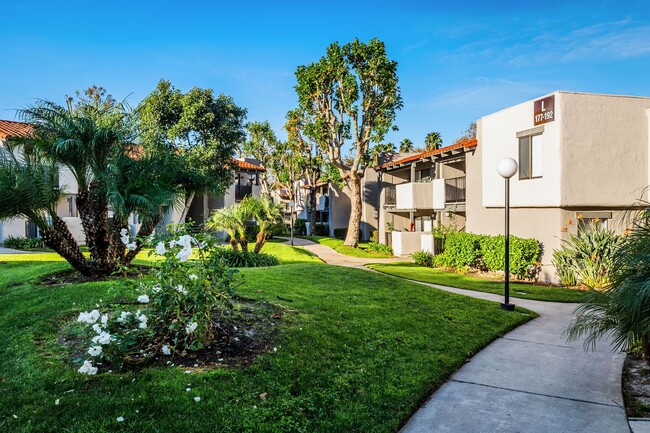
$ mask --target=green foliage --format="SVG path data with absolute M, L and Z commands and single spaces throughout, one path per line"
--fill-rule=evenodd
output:
M 295 218 L 293 226 L 294 230 L 294 234 L 299 235 L 306 235 L 306 224 L 307 220 L 302 218 Z
M 427 267 L 432 267 L 433 263 L 434 255 L 426 251 L 420 250 L 410 254 L 416 264 Z
M 371 234 L 369 241 L 372 242 L 379 242 L 379 234 L 378 230 L 373 230 L 372 229 Z
M 334 238 L 343 240 L 346 238 L 347 232 L 347 228 L 336 228 L 333 230 Z
M 576 340 L 586 334 L 585 347 L 595 347 L 597 341 L 602 337 L 608 335 L 613 335 L 612 345 L 616 349 L 627 351 L 640 346 L 646 359 L 650 359 L 650 297 L 650 214 L 650 207 L 644 202 L 645 208 L 634 218 L 632 226 L 622 238 L 616 242 L 615 253 L 611 259 L 612 272 L 608 273 L 608 284 L 598 290 L 590 290 L 588 299 L 576 309 L 577 316 L 568 329 L 570 340 Z M 597 235 L 592 232 L 591 237 L 605 238 L 603 233 Z M 602 247 L 599 251 L 607 251 L 611 248 L 598 243 Z M 603 259 L 596 257 L 595 261 L 603 263 Z
M 447 234 L 444 253 L 436 256 L 435 264 L 455 268 L 471 267 L 493 271 L 503 271 L 505 267 L 504 253 L 505 249 L 505 236 L 494 236 L 478 235 L 470 233 L 459 232 Z M 522 239 L 511 235 L 510 240 L 510 272 L 520 278 L 533 278 L 537 273 L 539 266 L 538 262 L 541 251 L 539 243 L 536 239 Z
M 31 238 L 18 236 L 18 237 L 13 236 L 9 236 L 3 241 L 2 245 L 7 248 L 22 250 L 44 248 L 45 246 L 42 239 L 36 238 Z
M 414 144 L 410 139 L 406 138 L 400 142 L 400 146 L 399 151 L 403 153 L 412 152 L 415 150 Z
M 231 158 L 237 147 L 245 138 L 244 123 L 246 115 L 246 110 L 237 106 L 231 97 L 223 94 L 215 96 L 213 90 L 195 87 L 184 93 L 174 87 L 169 81 L 160 80 L 155 90 L 142 101 L 137 111 L 140 131 L 146 151 L 174 151 L 180 154 L 187 167 L 187 175 L 183 181 L 188 192 L 223 192 L 232 182 Z
M 365 43 L 357 39 L 342 46 L 337 41 L 327 46 L 326 55 L 316 62 L 298 67 L 295 74 L 297 80 L 296 89 L 300 109 L 308 116 L 315 141 L 323 146 L 329 164 L 335 168 L 345 183 L 358 182 L 371 160 L 371 143 L 382 143 L 386 134 L 392 129 L 396 114 L 403 105 L 397 75 L 397 62 L 389 59 L 384 43 L 375 38 Z M 350 213 L 349 227 L 359 228 L 361 214 Z M 360 189 L 354 187 L 352 201 L 360 200 Z M 353 149 L 354 156 L 348 160 L 345 154 L 345 148 Z M 359 242 L 355 239 L 347 239 L 346 244 L 354 247 Z M 348 147 L 348 139 L 353 141 Z
M 425 147 L 427 151 L 438 149 L 442 147 L 443 142 L 440 134 L 441 133 L 433 131 L 435 132 L 431 132 L 426 136 L 425 141 Z
M 540 247 L 539 242 L 535 239 L 524 239 L 513 236 L 510 236 L 510 272 L 520 278 L 529 278 L 535 276 L 536 270 L 539 266 L 538 262 L 540 254 Z M 481 256 L 484 265 L 487 270 L 496 271 L 503 271 L 505 268 L 505 236 L 484 236 L 480 238 Z
M 554 252 L 553 259 L 558 275 L 569 284 L 577 277 L 582 284 L 592 289 L 603 290 L 608 287 L 615 271 L 614 261 L 617 249 L 622 239 L 611 230 L 598 225 L 588 226 L 577 235 L 571 235 L 569 241 L 564 241 L 561 249 Z
M 478 267 L 481 254 L 481 235 L 477 235 L 469 233 L 459 232 L 448 235 L 445 243 L 444 262 L 446 266 L 458 268 L 467 267 Z
M 291 234 L 289 228 L 287 224 L 283 222 L 277 222 L 269 225 L 267 230 L 270 235 L 270 239 L 276 236 L 283 236 Z
M 314 229 L 312 234 L 315 236 L 329 236 L 329 226 L 326 224 L 320 224 L 320 223 L 315 225 Z
M 373 253 L 377 253 L 385 255 L 392 255 L 393 253 L 393 248 L 388 245 L 376 242 L 368 242 L 366 250 L 369 252 Z
M 573 287 L 577 285 L 577 280 L 573 256 L 571 252 L 561 248 L 553 251 L 553 255 L 552 262 L 555 268 L 557 274 L 560 278 L 562 285 L 566 287 Z
M 278 258 L 270 254 L 236 251 L 229 248 L 220 248 L 213 251 L 213 258 L 221 263 L 225 266 L 233 268 L 256 267 L 262 267 L 275 266 L 280 264 Z

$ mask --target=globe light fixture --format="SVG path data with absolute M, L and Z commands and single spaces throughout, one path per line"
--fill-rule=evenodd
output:
M 505 297 L 504 303 L 500 304 L 501 309 L 509 311 L 514 311 L 516 305 L 509 303 L 509 285 L 510 281 L 509 268 L 509 235 L 509 221 L 510 199 L 509 182 L 511 177 L 515 175 L 518 169 L 518 164 L 513 158 L 505 158 L 498 163 L 497 170 L 500 175 L 504 178 L 505 182 L 505 250 L 504 254 L 505 258 L 505 285 L 504 289 Z

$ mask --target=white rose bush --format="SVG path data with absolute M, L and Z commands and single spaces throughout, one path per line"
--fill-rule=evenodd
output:
M 211 234 L 202 233 L 193 236 L 188 224 L 170 225 L 167 237 L 153 240 L 152 249 L 149 254 L 160 256 L 159 266 L 153 269 L 150 275 L 133 283 L 135 290 L 132 310 L 101 312 L 97 309 L 81 312 L 76 320 L 84 327 L 84 335 L 89 339 L 78 373 L 93 375 L 104 370 L 118 370 L 128 363 L 156 357 L 184 356 L 187 352 L 205 349 L 217 336 L 219 331 L 218 318 L 232 306 L 233 286 L 236 271 L 225 268 L 212 252 L 219 247 Z M 123 243 L 128 246 L 126 235 Z

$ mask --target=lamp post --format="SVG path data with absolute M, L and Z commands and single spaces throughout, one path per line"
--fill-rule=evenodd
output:
M 500 304 L 501 309 L 509 311 L 514 311 L 516 305 L 509 303 L 509 225 L 510 199 L 509 182 L 511 177 L 515 175 L 518 169 L 518 164 L 513 158 L 505 158 L 498 163 L 497 170 L 500 175 L 505 179 L 505 270 L 505 302 Z

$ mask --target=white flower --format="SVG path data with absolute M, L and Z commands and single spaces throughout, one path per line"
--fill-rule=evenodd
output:
M 123 244 L 128 244 L 129 242 L 128 230 L 126 228 L 122 228 L 120 231 L 120 238 Z
M 117 422 L 122 422 L 124 421 L 124 417 L 121 416 L 116 418 Z
M 94 337 L 93 336 L 92 342 L 100 345 L 109 344 L 112 339 L 113 339 L 111 335 L 107 332 L 103 331 L 98 335 Z
M 186 392 L 191 392 L 191 388 L 187 387 L 189 388 L 186 388 Z
M 88 349 L 87 353 L 91 356 L 99 356 L 102 352 L 102 347 L 98 345 L 99 346 L 92 346 Z
M 135 243 L 127 243 L 126 246 L 128 250 L 133 251 L 137 248 L 137 244 Z
M 173 248 L 177 245 L 177 241 L 175 240 L 171 240 L 169 243 L 169 247 L 172 248 Z
M 194 401 L 198 403 L 199 401 L 200 403 L 201 398 L 199 396 L 195 396 L 197 397 L 194 397 Z
M 163 345 L 162 348 L 162 353 L 167 356 L 171 354 L 171 351 L 167 345 Z
M 198 276 L 194 274 L 190 274 L 188 277 L 189 279 L 193 281 L 193 280 L 197 280 L 198 278 Z
M 93 329 L 95 333 L 100 334 L 104 331 L 103 330 L 102 325 L 101 325 L 97 323 L 92 325 L 92 329 Z
M 138 296 L 137 300 L 141 303 L 148 303 L 150 301 L 149 297 L 145 294 Z
M 159 293 L 162 289 L 160 285 L 155 285 L 157 286 L 153 286 L 151 290 L 152 290 L 153 293 Z
M 186 262 L 190 257 L 192 253 L 192 252 L 191 248 L 185 248 L 185 247 L 177 253 L 176 258 L 181 262 Z
M 59 405 L 60 403 L 60 399 L 56 399 L 55 404 L 55 405 Z
M 100 318 L 100 314 L 98 310 L 93 310 L 90 312 L 83 312 L 79 314 L 77 321 L 83 323 L 92 324 L 96 323 L 99 318 Z
M 93 366 L 91 362 L 87 360 L 85 360 L 83 366 L 79 368 L 78 372 L 82 374 L 95 375 L 97 372 L 98 368 Z
M 132 314 L 129 312 L 121 312 L 120 316 L 117 319 L 118 322 L 123 322 Z
M 108 320 L 108 315 L 105 314 L 101 316 L 101 320 L 100 320 L 102 324 L 102 325 L 106 325 Z
M 193 333 L 197 328 L 198 327 L 198 323 L 196 322 L 190 322 L 186 327 L 186 332 L 189 334 Z
M 138 321 L 140 321 L 139 325 L 137 326 L 141 329 L 145 329 L 147 326 L 147 318 L 143 313 L 142 315 L 138 309 L 138 312 L 136 313 L 136 317 Z
M 177 243 L 185 248 L 191 248 L 192 242 L 196 243 L 196 241 L 189 235 L 184 235 L 179 238 Z
M 156 247 L 156 254 L 160 255 L 164 255 L 166 252 L 166 250 L 164 242 L 163 243 L 162 241 L 158 243 Z
M 183 285 L 179 284 L 180 285 L 177 285 L 176 289 L 178 292 L 183 294 L 186 295 L 188 294 L 188 291 L 185 289 Z

